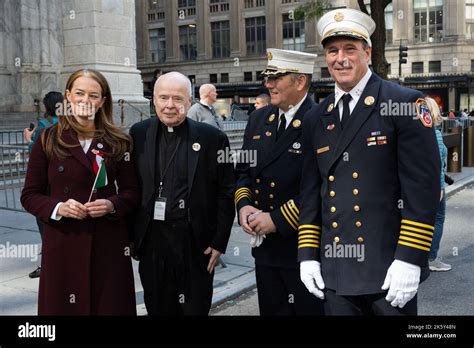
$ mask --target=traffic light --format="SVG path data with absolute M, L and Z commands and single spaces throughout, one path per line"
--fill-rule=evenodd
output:
M 400 45 L 399 48 L 399 64 L 406 64 L 407 62 L 407 58 L 406 60 L 408 48 L 407 46 Z

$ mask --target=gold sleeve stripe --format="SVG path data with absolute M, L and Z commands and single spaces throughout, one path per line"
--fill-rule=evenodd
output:
M 287 221 L 294 230 L 298 230 L 298 221 L 292 220 L 294 219 L 292 216 L 288 215 L 290 213 L 287 213 L 285 209 L 287 207 L 284 205 L 283 204 L 280 208 L 281 211 L 283 215 Z
M 415 237 L 421 239 L 427 240 L 431 242 L 432 240 L 432 238 L 425 236 L 420 235 L 415 233 L 412 233 L 407 231 L 401 230 L 400 234 Z
M 433 232 L 428 231 L 412 227 L 406 225 L 402 225 L 401 228 L 402 229 L 408 230 L 411 231 L 423 233 L 429 235 L 433 236 Z
M 314 239 L 320 239 L 320 236 L 312 235 L 299 235 L 298 238 L 299 240 L 307 238 Z
M 401 220 L 402 224 L 404 223 L 419 227 L 427 229 L 434 231 L 434 226 L 417 222 L 411 220 L 403 219 Z
M 319 248 L 320 247 L 319 244 L 307 243 L 303 244 L 302 244 L 298 246 L 298 248 L 309 247 L 315 248 Z
M 300 231 L 302 229 L 308 229 L 321 230 L 321 227 L 316 225 L 304 224 L 305 225 L 300 225 L 299 227 Z
M 239 196 L 235 198 L 235 203 L 237 204 L 240 200 L 244 198 L 248 198 L 251 199 L 251 196 L 249 195 L 239 195 Z
M 243 193 L 239 193 L 235 195 L 235 199 L 238 200 L 242 199 L 242 197 L 250 197 L 250 194 L 245 192 L 241 192 Z
M 292 209 L 299 217 L 299 210 L 296 205 L 294 201 L 295 200 L 289 200 L 287 203 L 290 209 Z
M 293 216 L 295 221 L 299 222 L 299 214 L 288 205 L 288 203 L 285 203 L 284 206 L 285 206 L 288 213 Z
M 308 230 L 300 230 L 298 234 L 301 235 L 313 235 L 318 236 L 322 233 Z
M 242 193 L 246 193 L 251 194 L 251 190 L 248 188 L 244 187 L 239 189 L 238 189 L 235 194 L 237 195 Z
M 410 241 L 411 242 L 420 244 L 425 245 L 429 247 L 431 247 L 431 243 L 430 242 L 426 242 L 422 241 L 416 239 L 403 236 L 400 236 L 399 239 L 400 240 Z
M 306 244 L 315 244 L 319 245 L 320 241 L 308 240 L 304 240 L 306 241 L 302 241 L 298 243 L 298 246 Z
M 410 243 L 404 242 L 402 241 L 398 241 L 398 245 L 399 244 L 411 247 L 422 250 L 429 252 L 430 250 L 430 248 L 427 248 Z
M 235 203 L 238 203 L 241 199 L 246 198 L 252 199 L 251 198 L 251 190 L 248 188 L 244 187 L 239 189 L 238 189 L 235 194 L 235 200 L 234 198 Z
M 319 238 L 299 238 L 298 241 L 299 244 L 306 242 L 312 242 L 319 243 Z

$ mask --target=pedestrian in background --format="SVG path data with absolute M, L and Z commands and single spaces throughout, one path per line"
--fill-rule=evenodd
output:
M 267 94 L 263 93 L 258 96 L 257 95 L 256 101 L 254 105 L 255 106 L 255 110 L 258 110 L 270 104 L 270 96 Z
M 28 143 L 28 147 L 29 153 L 31 153 L 33 145 L 37 139 L 40 133 L 46 128 L 56 123 L 58 119 L 56 113 L 58 108 L 62 107 L 64 98 L 60 92 L 51 91 L 47 93 L 43 99 L 43 103 L 45 108 L 45 112 L 43 116 L 39 121 L 37 126 L 33 129 L 25 128 L 24 131 L 24 140 Z M 36 278 L 40 276 L 41 267 L 39 265 L 35 270 L 28 274 L 30 278 Z M 36 218 L 38 228 L 42 241 L 43 237 L 43 224 L 39 218 Z
M 204 84 L 199 88 L 200 101 L 191 106 L 191 108 L 189 109 L 187 117 L 196 121 L 206 123 L 219 129 L 223 131 L 223 121 L 217 114 L 215 109 L 213 105 L 216 103 L 218 94 L 214 85 L 210 84 Z
M 441 188 L 440 199 L 438 205 L 436 215 L 436 221 L 435 221 L 433 238 L 429 254 L 429 267 L 431 271 L 448 271 L 452 269 L 451 265 L 442 262 L 440 257 L 438 257 L 438 251 L 443 233 L 446 208 L 445 185 L 445 177 L 447 166 L 447 157 L 448 151 L 443 142 L 442 134 L 438 127 L 435 129 L 441 162 L 440 182 Z M 429 109 L 433 118 L 434 125 L 437 127 L 441 126 L 442 120 L 440 111 L 438 105 L 434 99 L 430 98 L 425 98 Z

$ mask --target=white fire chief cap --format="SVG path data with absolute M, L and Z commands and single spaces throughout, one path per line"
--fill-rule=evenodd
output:
M 360 11 L 352 9 L 337 9 L 329 12 L 322 16 L 318 22 L 317 27 L 319 33 L 321 37 L 321 44 L 324 45 L 324 41 L 330 38 L 340 36 L 351 37 L 364 40 L 368 43 L 371 48 L 372 45 L 370 37 L 375 30 L 376 25 L 373 19 L 366 14 Z
M 273 48 L 267 48 L 267 67 L 262 73 L 262 75 L 269 76 L 279 75 L 289 73 L 313 74 L 317 55 L 303 52 L 288 50 L 284 50 Z

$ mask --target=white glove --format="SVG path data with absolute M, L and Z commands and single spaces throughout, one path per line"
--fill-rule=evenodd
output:
M 389 290 L 385 299 L 394 307 L 398 307 L 403 308 L 416 294 L 419 286 L 421 270 L 420 266 L 395 259 L 389 268 L 382 287 L 382 290 Z
M 302 261 L 300 264 L 300 278 L 310 293 L 321 299 L 324 299 L 324 294 L 322 291 L 325 287 L 325 285 L 322 277 L 321 272 L 320 262 L 316 261 Z
M 251 248 L 258 247 L 262 244 L 264 239 L 266 235 L 252 235 L 250 241 L 250 245 L 253 247 Z

